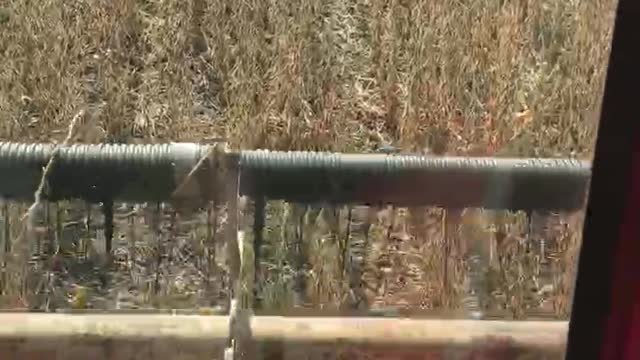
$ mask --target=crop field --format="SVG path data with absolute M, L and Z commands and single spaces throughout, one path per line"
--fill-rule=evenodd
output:
M 311 150 L 367 153 L 393 150 L 437 156 L 555 157 L 591 159 L 613 23 L 614 0 L 571 1 L 549 0 L 323 0 L 187 0 L 0 0 L 0 141 L 95 143 L 160 143 L 181 141 L 211 143 L 224 139 L 235 149 Z M 258 263 L 262 278 L 243 277 L 247 297 L 256 283 L 259 287 L 260 312 L 267 314 L 303 313 L 404 315 L 455 318 L 569 318 L 576 257 L 581 241 L 582 213 L 516 213 L 470 209 L 415 208 L 309 205 L 269 201 L 265 208 L 264 248 Z M 115 204 L 112 254 L 105 254 L 105 217 L 102 207 L 77 201 L 41 204 L 25 218 L 28 205 L 9 201 L 0 204 L 0 237 L 3 241 L 0 309 L 196 309 L 201 312 L 224 312 L 227 288 L 224 252 L 220 234 L 225 224 L 224 210 L 215 203 L 193 212 L 163 204 Z M 243 199 L 245 213 L 242 226 L 251 241 L 252 199 Z M 249 246 L 244 256 L 254 258 Z

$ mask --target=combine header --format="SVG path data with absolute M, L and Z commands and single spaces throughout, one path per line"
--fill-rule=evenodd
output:
M 226 236 L 230 282 L 229 316 L 162 314 L 52 314 L 12 313 L 0 314 L 0 359 L 78 359 L 90 356 L 107 359 L 140 358 L 137 354 L 148 353 L 143 358 L 196 358 L 255 359 L 311 358 L 310 349 L 319 346 L 318 359 L 345 350 L 346 358 L 364 349 L 393 358 L 425 358 L 421 354 L 434 349 L 454 351 L 495 344 L 512 350 L 501 359 L 516 359 L 519 351 L 533 351 L 541 357 L 562 357 L 566 350 L 566 359 L 590 359 L 625 360 L 640 359 L 640 260 L 640 189 L 640 130 L 638 126 L 637 87 L 640 82 L 640 58 L 635 37 L 640 33 L 640 5 L 628 0 L 619 0 L 597 143 L 593 164 L 571 159 L 456 158 L 390 154 L 332 154 L 307 152 L 229 151 L 225 146 L 178 143 L 158 145 L 72 145 L 0 143 L 0 197 L 31 202 L 38 185 L 44 180 L 43 200 L 54 201 L 77 198 L 95 203 L 112 204 L 114 200 L 129 202 L 172 202 L 184 207 L 199 207 L 206 201 L 226 202 L 228 214 Z M 571 323 L 551 321 L 440 320 L 253 316 L 250 305 L 239 297 L 238 278 L 243 265 L 238 244 L 240 208 L 238 199 L 244 195 L 263 207 L 265 200 L 282 200 L 310 204 L 353 204 L 502 209 L 532 211 L 578 211 L 588 204 Z M 264 210 L 256 209 L 256 229 L 264 224 Z M 50 172 L 43 178 L 43 169 L 51 162 Z

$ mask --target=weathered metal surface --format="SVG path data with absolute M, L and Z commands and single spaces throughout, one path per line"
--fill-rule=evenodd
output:
M 570 159 L 537 159 L 441 157 L 410 155 L 354 154 L 335 154 L 304 152 L 274 152 L 260 151 L 242 151 L 240 159 L 243 176 L 243 192 L 256 192 L 266 194 L 268 198 L 302 202 L 362 203 L 369 204 L 392 203 L 398 205 L 430 205 L 451 208 L 477 207 L 520 210 L 539 209 L 573 210 L 582 208 L 590 174 L 589 163 Z
M 500 321 L 428 320 L 364 318 L 314 318 L 266 316 L 251 318 L 252 335 L 262 359 L 315 359 L 340 358 L 359 359 L 359 355 L 388 355 L 388 359 L 408 358 L 424 359 L 428 354 L 463 355 L 478 352 L 502 351 L 507 357 L 493 356 L 492 359 L 514 359 L 513 354 L 535 354 L 534 358 L 560 359 L 564 350 L 568 322 L 543 321 L 533 322 Z M 98 359 L 221 359 L 228 335 L 228 316 L 150 315 L 74 315 L 56 314 L 0 313 L 0 359 L 85 359 L 89 356 Z
M 240 194 L 307 203 L 325 202 L 374 204 L 389 203 L 400 205 L 429 205 L 453 208 L 470 207 L 522 210 L 574 210 L 582 208 L 590 175 L 590 163 L 569 159 L 530 159 L 435 157 L 412 155 L 350 154 L 300 152 L 274 152 L 258 150 L 225 155 L 234 161 L 238 161 L 242 175 Z M 47 196 L 50 200 L 81 198 L 92 201 L 102 201 L 106 198 L 134 202 L 171 200 L 187 175 L 210 153 L 211 145 L 174 143 L 157 145 L 75 145 L 61 149 L 58 161 L 49 179 Z M 30 144 L 0 143 L 0 197 L 30 200 L 40 179 L 42 169 L 55 149 L 54 144 Z M 223 185 L 216 181 L 217 168 L 214 161 L 207 161 L 198 170 L 195 184 L 181 191 L 186 196 L 202 198 L 213 197 L 212 187 Z
M 57 200 L 71 198 L 80 198 L 96 202 L 100 202 L 107 198 L 129 201 L 148 201 L 168 199 L 179 184 L 177 179 L 186 177 L 191 168 L 207 153 L 208 147 L 193 147 L 180 144 L 165 144 L 159 145 L 74 145 L 60 149 L 58 161 L 47 179 L 46 197 L 50 200 Z M 42 170 L 53 153 L 56 144 L 32 144 L 0 143 L 0 196 L 11 199 L 32 200 L 34 192 L 40 181 Z

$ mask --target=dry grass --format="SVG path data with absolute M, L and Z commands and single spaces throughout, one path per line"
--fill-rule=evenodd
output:
M 140 1 L 124 0 L 99 2 L 46 0 L 35 6 L 27 1 L 13 1 L 2 6 L 0 110 L 3 138 L 50 140 L 52 131 L 64 128 L 77 109 L 88 108 L 88 121 L 110 141 L 186 139 L 200 141 L 209 136 L 229 136 L 237 146 L 250 147 L 368 150 L 379 134 L 409 150 L 421 150 L 426 146 L 437 152 L 481 154 L 550 155 L 588 154 L 593 141 L 594 123 L 605 66 L 614 1 L 531 1 L 510 2 L 390 1 L 301 1 L 299 5 L 260 1 Z
M 85 115 L 77 142 L 157 142 L 182 140 L 204 142 L 216 137 L 227 137 L 235 147 L 252 148 L 370 151 L 382 142 L 392 142 L 405 151 L 466 155 L 591 157 L 613 19 L 614 0 L 574 1 L 441 1 L 368 0 L 283 2 L 258 0 L 135 1 L 131 0 L 39 0 L 0 1 L 0 140 L 61 141 L 72 116 L 83 109 Z M 400 209 L 352 214 L 351 223 L 347 223 L 348 209 L 300 209 L 298 205 L 269 204 L 266 233 L 268 272 L 264 288 L 266 308 L 289 309 L 295 270 L 291 262 L 291 246 L 301 235 L 310 259 L 304 302 L 310 306 L 339 307 L 349 302 L 348 279 L 342 277 L 343 249 L 353 243 L 366 244 L 363 269 L 370 306 L 402 304 L 440 310 L 460 308 L 469 279 L 471 254 L 488 261 L 482 267 L 482 287 L 494 308 L 508 309 L 512 317 L 523 317 L 531 308 L 547 306 L 544 311 L 566 318 L 571 297 L 572 269 L 580 238 L 581 220 L 570 216 L 556 216 L 531 234 L 523 214 L 446 211 L 435 209 Z M 141 304 L 176 307 L 202 305 L 225 287 L 210 278 L 219 272 L 217 261 L 223 252 L 216 248 L 213 215 L 184 220 L 167 209 L 165 219 L 144 222 L 145 215 L 125 216 L 122 209 L 116 226 L 123 235 L 119 247 L 140 260 L 126 262 L 110 281 L 127 282 Z M 61 204 L 44 233 L 61 240 L 69 224 L 85 215 L 72 215 L 74 206 Z M 540 266 L 541 259 L 521 241 L 533 235 L 547 238 L 549 265 Z M 92 225 L 73 241 L 99 242 L 100 218 L 95 214 Z M 86 278 L 64 279 L 67 292 Z M 540 283 L 543 277 L 551 279 L 552 287 Z M 24 285 L 21 294 L 36 288 Z M 552 276 L 541 274 L 548 268 Z

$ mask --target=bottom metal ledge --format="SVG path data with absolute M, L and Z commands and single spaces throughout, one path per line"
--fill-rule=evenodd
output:
M 568 323 L 563 321 L 487 321 L 465 320 L 427 320 L 372 318 L 341 318 L 257 316 L 250 321 L 259 359 L 334 359 L 339 358 L 360 359 L 358 354 L 380 358 L 422 358 L 431 352 L 441 358 L 464 358 L 480 351 L 490 358 L 519 358 L 520 354 L 529 354 L 530 358 L 561 358 L 564 352 Z M 0 359 L 216 359 L 221 358 L 227 337 L 227 316 L 167 315 L 59 314 L 1 313 L 0 318 Z

